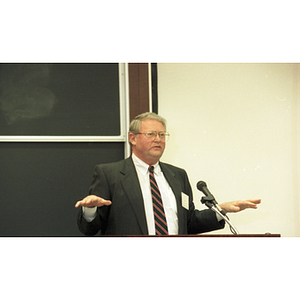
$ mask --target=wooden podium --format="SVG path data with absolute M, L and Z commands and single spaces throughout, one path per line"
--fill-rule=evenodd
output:
M 263 237 L 281 237 L 281 235 L 280 234 L 276 234 L 267 233 L 263 234 L 236 234 L 238 235 L 232 234 L 208 234 L 190 235 L 181 235 L 183 236 L 178 235 L 178 236 L 183 237 L 256 237 L 254 238 Z
M 257 238 L 281 237 L 281 235 L 280 234 L 276 234 L 267 233 L 263 234 L 236 234 L 238 235 L 232 234 L 198 234 L 192 235 L 194 234 L 186 235 L 165 235 L 161 236 L 151 235 L 121 235 L 115 236 L 117 235 L 111 236 L 101 236 L 104 237 L 144 237 L 148 238 L 150 237 L 157 238 L 161 238 L 184 237 L 199 237 L 199 238 L 203 237 L 207 237 L 211 238 L 215 237 L 219 238 L 221 237 L 228 238 L 236 238 L 241 237 L 246 238 L 244 237 L 251 238 Z

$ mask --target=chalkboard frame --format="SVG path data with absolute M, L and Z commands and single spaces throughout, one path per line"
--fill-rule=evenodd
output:
M 47 135 L 43 136 L 27 135 L 0 135 L 0 142 L 127 142 L 127 130 L 129 115 L 129 105 L 128 82 L 128 64 L 124 63 L 119 63 L 119 86 L 120 124 L 120 135 L 112 136 L 78 136 L 74 135 L 70 136 L 53 136 Z

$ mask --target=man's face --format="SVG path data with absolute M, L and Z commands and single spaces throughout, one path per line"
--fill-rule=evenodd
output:
M 139 134 L 135 135 L 131 133 L 129 136 L 132 146 L 133 153 L 139 158 L 150 165 L 154 164 L 159 160 L 163 153 L 165 148 L 165 140 L 162 140 L 158 135 L 154 138 L 148 138 L 143 134 Z M 146 133 L 152 131 L 160 132 L 164 132 L 165 129 L 162 123 L 156 120 L 148 119 L 141 122 L 140 133 Z

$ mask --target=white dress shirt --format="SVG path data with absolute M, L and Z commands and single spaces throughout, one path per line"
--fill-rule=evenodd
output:
M 161 195 L 165 213 L 168 226 L 168 230 L 169 234 L 174 235 L 178 234 L 178 228 L 177 207 L 176 200 L 172 190 L 164 176 L 159 164 L 159 162 L 152 166 L 154 167 L 154 176 L 157 182 Z M 149 165 L 144 162 L 137 157 L 132 153 L 132 158 L 137 172 L 140 185 L 142 191 L 145 210 L 146 218 L 148 229 L 149 235 L 155 235 L 155 225 L 153 209 L 151 190 L 149 178 Z

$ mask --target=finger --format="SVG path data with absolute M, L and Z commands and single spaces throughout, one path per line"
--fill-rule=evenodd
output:
M 252 209 L 257 209 L 257 205 L 253 204 L 250 204 L 246 207 Z
M 99 202 L 104 205 L 107 206 L 111 205 L 112 202 L 110 200 L 106 200 L 101 198 L 101 200 Z
M 76 202 L 75 207 L 83 206 L 84 205 L 91 202 L 91 199 L 97 197 L 93 195 L 90 195 L 86 197 L 81 200 Z
M 257 203 L 255 203 L 248 201 L 245 206 L 245 208 L 257 209 Z
M 96 205 L 92 205 L 91 201 L 81 200 L 82 201 L 77 201 L 77 203 L 75 205 L 76 208 L 80 207 L 78 206 L 87 207 L 91 207 Z
M 244 200 L 250 203 L 258 204 L 261 203 L 261 199 L 247 199 L 249 200 Z
M 253 200 L 254 203 L 259 204 L 261 203 L 261 199 L 257 199 Z
M 80 206 L 85 206 L 83 205 L 87 202 L 84 200 L 79 200 L 81 201 L 77 201 L 75 205 L 76 209 L 77 208 Z
M 261 203 L 261 199 L 256 199 L 252 200 L 248 200 L 248 204 L 254 207 L 258 207 L 256 206 Z
M 96 196 L 88 196 L 82 200 L 76 202 L 75 206 L 76 208 L 80 206 L 89 207 L 93 207 L 97 206 L 100 207 L 104 205 L 109 206 L 107 205 L 111 205 L 111 201 L 110 200 L 106 200 Z
M 235 203 L 236 205 L 240 205 L 240 206 L 244 205 L 248 207 L 249 206 L 254 206 L 252 207 L 256 206 L 256 205 L 261 203 L 261 199 L 251 199 L 249 200 L 240 200 Z

